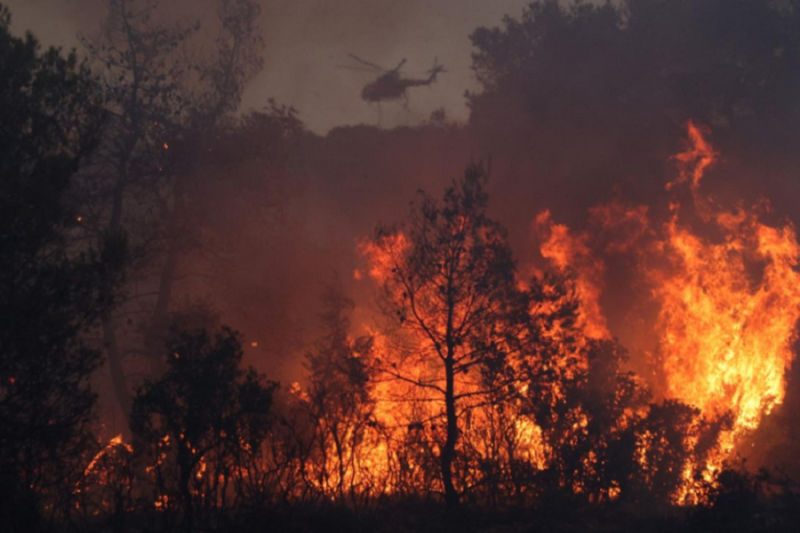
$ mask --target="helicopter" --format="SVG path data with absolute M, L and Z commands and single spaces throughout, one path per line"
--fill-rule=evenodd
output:
M 407 63 L 405 58 L 393 69 L 388 70 L 376 64 L 352 54 L 347 55 L 359 65 L 340 66 L 340 68 L 380 73 L 376 79 L 363 87 L 361 97 L 365 102 L 378 103 L 404 99 L 407 104 L 408 99 L 407 90 L 412 87 L 429 86 L 436 82 L 438 74 L 446 72 L 444 66 L 438 64 L 438 60 L 434 61 L 433 67 L 427 72 L 428 78 L 421 79 L 405 78 L 401 76 L 400 69 Z

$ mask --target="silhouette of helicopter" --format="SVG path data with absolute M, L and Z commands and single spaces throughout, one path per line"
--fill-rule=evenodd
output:
M 353 54 L 347 55 L 356 62 L 359 66 L 339 66 L 346 69 L 381 73 L 376 79 L 363 87 L 361 94 L 363 100 L 372 103 L 378 103 L 404 99 L 407 106 L 408 98 L 407 89 L 414 87 L 429 86 L 436 82 L 438 74 L 446 72 L 445 68 L 435 60 L 432 68 L 427 73 L 429 78 L 423 79 L 403 78 L 399 70 L 407 63 L 405 58 L 393 69 L 388 70 L 374 63 L 365 60 Z

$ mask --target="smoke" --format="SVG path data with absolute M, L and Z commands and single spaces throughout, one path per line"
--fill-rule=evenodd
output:
M 677 176 L 671 155 L 680 152 L 685 122 L 692 119 L 711 128 L 713 142 L 724 156 L 704 185 L 709 195 L 726 206 L 767 196 L 772 200 L 774 221 L 794 214 L 800 195 L 797 155 L 792 144 L 797 111 L 796 53 L 782 43 L 784 26 L 760 22 L 756 0 L 691 2 L 629 1 L 636 18 L 628 39 L 615 44 L 617 21 L 599 18 L 586 23 L 589 30 L 553 25 L 539 64 L 497 46 L 488 61 L 500 71 L 519 69 L 503 81 L 513 89 L 483 94 L 468 109 L 463 91 L 481 92 L 474 75 L 469 36 L 478 26 L 498 27 L 506 14 L 519 19 L 527 0 L 368 1 L 264 0 L 261 22 L 265 44 L 265 69 L 245 91 L 244 108 L 262 109 L 270 98 L 295 107 L 308 132 L 293 149 L 291 169 L 284 178 L 291 183 L 279 224 L 249 219 L 243 228 L 233 206 L 223 206 L 218 230 L 231 236 L 241 254 L 234 258 L 230 283 L 221 291 L 199 281 L 183 287 L 188 296 L 211 299 L 225 321 L 246 332 L 248 359 L 273 378 L 290 381 L 303 379 L 302 355 L 317 332 L 319 297 L 334 278 L 359 304 L 355 327 L 373 315 L 370 284 L 352 277 L 359 264 L 355 246 L 381 222 L 402 222 L 419 188 L 436 195 L 474 160 L 491 161 L 490 214 L 506 225 L 523 277 L 544 264 L 532 225 L 538 213 L 548 208 L 554 222 L 583 232 L 591 225 L 590 208 L 613 201 L 628 206 L 648 205 L 653 220 L 663 220 L 669 209 L 665 185 Z M 102 22 L 104 0 L 8 0 L 17 33 L 29 28 L 47 44 L 78 46 L 77 34 L 93 36 Z M 378 74 L 345 70 L 350 52 L 391 70 L 404 58 L 403 77 L 423 77 L 436 59 L 448 69 L 435 85 L 410 90 L 408 104 L 370 105 L 360 99 L 361 88 Z M 644 304 L 632 313 L 629 265 L 606 263 L 606 289 L 601 300 L 612 333 L 638 348 L 654 344 L 639 325 L 656 314 Z M 213 0 L 163 0 L 165 22 L 213 21 Z M 445 109 L 448 122 L 421 125 L 439 108 Z M 633 366 L 644 373 L 648 364 L 640 359 Z M 676 19 L 657 19 L 661 8 Z M 727 34 L 741 25 L 734 40 Z
M 307 127 L 316 132 L 325 133 L 336 126 L 352 124 L 377 124 L 380 116 L 382 127 L 417 124 L 436 109 L 444 108 L 452 118 L 463 121 L 469 117 L 463 94 L 465 90 L 477 88 L 470 68 L 469 32 L 481 25 L 496 25 L 507 13 L 518 13 L 527 0 L 444 0 L 436 2 L 421 0 L 398 2 L 375 0 L 263 0 L 261 25 L 266 46 L 264 71 L 249 87 L 242 104 L 247 108 L 260 109 L 272 98 L 298 109 Z M 17 32 L 31 30 L 46 44 L 80 48 L 77 34 L 91 37 L 101 24 L 106 0 L 5 0 L 14 15 L 14 27 Z M 401 103 L 385 104 L 381 110 L 360 100 L 361 88 L 378 76 L 371 73 L 343 70 L 338 65 L 348 64 L 348 53 L 357 54 L 388 69 L 394 68 L 403 58 L 408 59 L 402 73 L 409 77 L 424 77 L 436 59 L 449 70 L 436 85 L 411 92 L 407 108 Z M 160 5 L 165 20 L 172 23 L 209 22 L 213 17 L 214 0 L 161 0 Z

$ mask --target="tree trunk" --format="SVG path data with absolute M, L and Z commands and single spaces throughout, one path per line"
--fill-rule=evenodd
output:
M 150 365 L 151 374 L 156 378 L 160 377 L 165 371 L 166 364 L 162 357 L 165 344 L 164 334 L 168 325 L 169 307 L 171 301 L 173 284 L 177 268 L 178 256 L 177 244 L 173 242 L 169 246 L 160 277 L 158 295 L 152 314 L 149 321 L 144 341 L 144 345 Z
M 191 473 L 192 469 L 190 460 L 187 456 L 188 452 L 184 451 L 190 445 L 185 442 L 180 442 L 178 455 L 179 471 L 179 488 L 183 502 L 184 508 L 184 529 L 187 533 L 191 533 L 193 529 L 194 513 L 192 496 L 190 487 Z
M 164 337 L 165 331 L 168 326 L 169 311 L 180 251 L 179 236 L 179 229 L 184 209 L 184 179 L 182 174 L 178 174 L 173 188 L 174 202 L 172 212 L 168 214 L 169 220 L 167 232 L 168 245 L 167 254 L 160 275 L 157 299 L 146 330 L 144 341 L 144 345 L 150 364 L 152 374 L 156 377 L 161 376 L 166 370 L 162 354 L 164 350 Z
M 133 401 L 129 392 L 122 360 L 122 355 L 118 344 L 115 323 L 111 308 L 101 314 L 101 323 L 103 331 L 104 345 L 108 360 L 115 395 L 125 421 L 124 433 L 128 434 Z M 111 216 L 108 227 L 109 233 L 114 234 L 121 231 L 122 223 L 123 198 L 127 180 L 121 175 L 115 188 L 113 200 Z M 103 289 L 109 293 L 113 292 L 113 285 L 107 274 L 102 281 Z
M 442 479 L 444 487 L 446 507 L 451 510 L 456 508 L 459 503 L 459 496 L 456 490 L 453 482 L 452 465 L 455 453 L 455 449 L 458 433 L 455 403 L 454 380 L 454 365 L 453 356 L 449 355 L 445 361 L 446 383 L 445 397 L 446 415 L 447 426 L 446 427 L 446 440 L 441 453 L 441 459 Z
M 105 311 L 101 318 L 105 348 L 107 353 L 110 372 L 115 395 L 120 408 L 125 419 L 125 424 L 124 433 L 129 432 L 129 421 L 132 409 L 133 402 L 129 392 L 124 369 L 122 363 L 122 358 L 118 345 L 111 311 Z
M 346 473 L 346 466 L 344 460 L 344 451 L 342 443 L 338 433 L 338 428 L 334 428 L 332 431 L 332 435 L 335 445 L 338 463 L 338 473 L 339 477 L 337 485 L 338 495 L 341 503 L 344 505 L 345 502 L 344 485 Z

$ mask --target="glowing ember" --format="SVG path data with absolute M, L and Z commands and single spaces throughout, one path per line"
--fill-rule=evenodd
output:
M 122 447 L 129 452 L 133 451 L 132 447 L 128 444 L 124 442 L 122 435 L 120 434 L 110 440 L 93 458 L 84 470 L 84 476 L 89 475 L 95 468 L 98 462 L 115 447 Z

